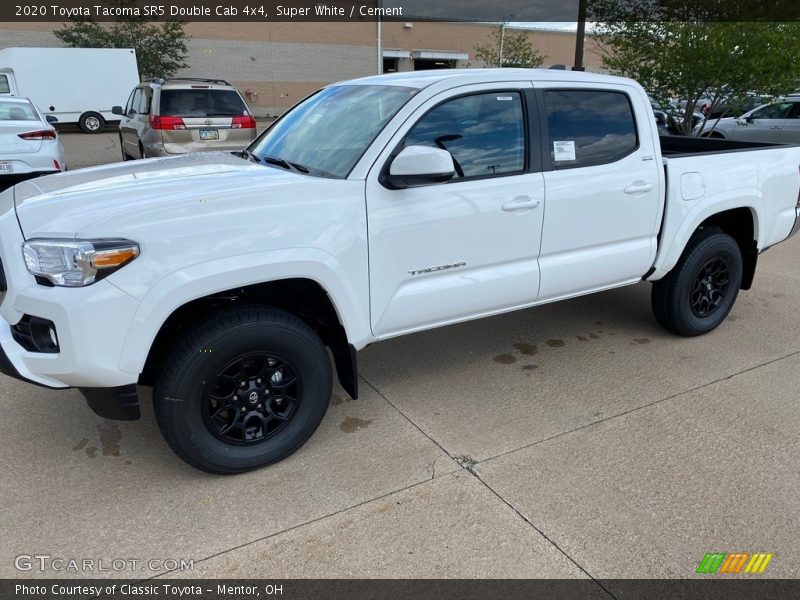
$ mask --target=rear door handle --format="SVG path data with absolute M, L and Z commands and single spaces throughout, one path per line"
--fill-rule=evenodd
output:
M 645 193 L 650 191 L 655 187 L 652 183 L 641 181 L 636 181 L 623 189 L 624 193 L 629 194 Z
M 530 210 L 539 206 L 541 202 L 540 199 L 533 198 L 526 196 L 519 196 L 505 203 L 501 206 L 502 210 L 508 212 L 517 211 Z
M 770 126 L 770 129 L 777 130 L 779 130 L 783 128 L 780 126 Z

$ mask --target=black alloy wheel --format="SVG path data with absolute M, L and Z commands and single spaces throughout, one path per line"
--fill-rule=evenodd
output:
M 730 281 L 730 274 L 727 264 L 723 258 L 715 257 L 702 266 L 696 277 L 690 293 L 690 305 L 693 313 L 700 318 L 706 318 L 720 308 L 725 298 Z
M 203 401 L 204 420 L 211 433 L 223 441 L 234 444 L 258 444 L 274 436 L 284 429 L 296 413 L 302 394 L 302 385 L 292 365 L 287 361 L 275 355 L 264 353 L 252 353 L 232 361 L 208 382 Z

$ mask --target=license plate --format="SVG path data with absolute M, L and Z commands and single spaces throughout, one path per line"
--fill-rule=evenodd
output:
M 0 173 L 9 173 L 13 172 L 13 165 L 11 162 L 5 161 L 0 161 Z
M 202 141 L 219 140 L 219 133 L 217 129 L 200 129 L 199 132 L 200 140 Z

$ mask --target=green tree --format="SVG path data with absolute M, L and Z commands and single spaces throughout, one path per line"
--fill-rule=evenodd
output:
M 603 36 L 603 64 L 611 72 L 635 79 L 665 107 L 671 98 L 686 99 L 686 110 L 673 116 L 679 119 L 682 133 L 692 134 L 692 115 L 702 98 L 711 102 L 711 110 L 706 112 L 698 134 L 716 124 L 708 122 L 708 115 L 721 107 L 731 108 L 743 103 L 748 93 L 770 96 L 777 96 L 794 91 L 800 78 L 800 24 L 774 22 L 680 21 L 677 14 L 659 15 L 662 20 L 654 21 L 652 15 L 644 18 L 631 12 L 623 15 L 614 12 L 614 3 L 623 3 L 626 11 L 630 11 L 634 0 L 594 0 L 596 4 L 604 3 L 606 20 L 598 32 Z M 692 18 L 691 12 L 680 14 L 684 18 Z
M 133 17 L 107 24 L 100 24 L 90 21 L 74 21 L 53 33 L 68 47 L 99 48 L 135 48 L 139 72 L 142 77 L 173 76 L 177 71 L 188 67 L 186 61 L 188 36 L 184 30 L 185 22 L 169 21 L 161 23 L 151 23 L 142 18 Z M 120 2 L 110 2 L 106 4 L 126 5 L 124 0 Z
M 490 31 L 487 42 L 474 46 L 475 55 L 478 60 L 482 60 L 487 66 L 498 67 L 512 67 L 533 68 L 541 66 L 547 57 L 535 50 L 526 30 L 510 29 L 504 26 L 498 26 Z M 500 58 L 501 39 L 502 41 L 502 62 Z

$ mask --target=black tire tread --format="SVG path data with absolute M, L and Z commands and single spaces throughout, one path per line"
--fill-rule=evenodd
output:
M 651 304 L 654 316 L 659 324 L 666 329 L 676 334 L 689 337 L 702 334 L 687 329 L 679 325 L 671 302 L 679 292 L 680 277 L 686 266 L 694 263 L 697 257 L 704 252 L 706 247 L 716 239 L 730 240 L 735 245 L 737 244 L 730 236 L 719 229 L 711 227 L 700 229 L 694 233 L 687 244 L 683 254 L 674 268 L 667 276 L 653 283 L 651 298 Z
M 154 408 L 158 424 L 164 438 L 171 449 L 187 463 L 201 470 L 216 474 L 233 474 L 245 472 L 253 469 L 226 469 L 216 465 L 210 465 L 198 460 L 184 449 L 172 430 L 164 424 L 169 420 L 167 403 L 158 401 L 162 396 L 162 390 L 168 389 L 178 380 L 190 357 L 197 354 L 199 348 L 216 337 L 228 332 L 233 328 L 262 324 L 266 322 L 303 334 L 316 342 L 324 353 L 324 346 L 318 336 L 307 324 L 291 313 L 272 307 L 250 306 L 219 310 L 212 316 L 186 331 L 167 354 L 170 358 L 166 361 L 156 381 L 153 396 Z M 289 448 L 279 456 L 261 466 L 278 462 L 295 452 L 307 440 L 303 440 Z M 329 361 L 327 365 L 328 387 L 332 384 L 332 372 Z

